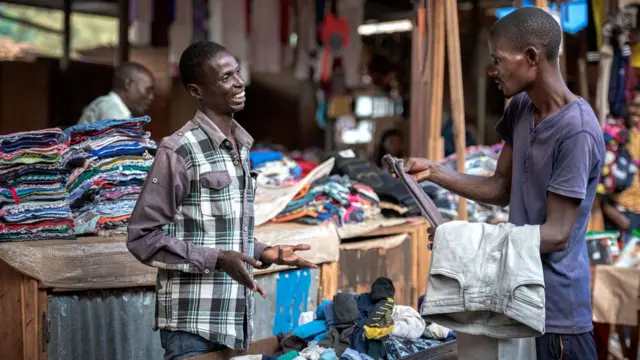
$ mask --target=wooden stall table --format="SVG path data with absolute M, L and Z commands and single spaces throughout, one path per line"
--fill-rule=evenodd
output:
M 369 292 L 373 281 L 379 277 L 388 277 L 393 281 L 396 289 L 396 302 L 417 308 L 418 297 L 426 291 L 427 280 L 431 257 L 427 248 L 428 236 L 427 231 L 429 224 L 422 218 L 414 219 L 383 219 L 356 225 L 347 225 L 337 230 L 341 240 L 339 261 L 332 263 L 324 263 L 321 268 L 321 295 L 323 299 L 332 299 L 335 294 L 340 291 L 348 291 L 358 293 Z
M 0 335 L 1 358 L 15 360 L 48 360 L 117 358 L 121 360 L 154 359 L 162 358 L 163 351 L 158 333 L 153 331 L 156 276 L 157 270 L 142 264 L 129 253 L 124 235 L 104 237 L 82 237 L 77 240 L 56 240 L 1 243 L 0 248 L 0 316 L 3 320 Z M 255 298 L 254 337 L 257 341 L 270 338 L 276 333 L 290 331 L 296 323 L 300 312 L 314 310 L 318 300 L 320 269 L 291 269 L 287 267 L 273 267 L 266 270 L 255 271 L 255 281 L 271 295 L 267 299 Z M 308 260 L 320 265 L 322 261 L 336 262 L 338 254 L 339 239 L 335 228 L 281 224 L 256 228 L 256 237 L 271 245 L 305 241 L 323 250 L 305 254 Z

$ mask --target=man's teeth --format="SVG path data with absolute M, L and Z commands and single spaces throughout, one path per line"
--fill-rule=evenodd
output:
M 243 98 L 245 97 L 245 93 L 244 91 L 240 93 L 233 96 L 234 99 L 238 99 Z

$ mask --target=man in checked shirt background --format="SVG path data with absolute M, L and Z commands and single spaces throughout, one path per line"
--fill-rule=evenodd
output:
M 156 311 L 156 328 L 160 330 L 166 360 L 182 359 L 227 348 L 246 349 L 251 341 L 254 291 L 266 298 L 266 294 L 252 278 L 252 267 L 260 268 L 275 264 L 309 268 L 315 265 L 297 256 L 295 251 L 311 249 L 308 245 L 268 247 L 254 239 L 254 180 L 250 174 L 249 153 L 254 139 L 233 119 L 233 114 L 243 109 L 245 101 L 244 83 L 237 60 L 222 46 L 212 42 L 201 41 L 190 45 L 181 56 L 179 67 L 184 87 L 197 100 L 198 109 L 194 117 L 178 131 L 161 142 L 154 162 L 133 212 L 128 230 L 128 250 L 142 262 L 158 268 Z

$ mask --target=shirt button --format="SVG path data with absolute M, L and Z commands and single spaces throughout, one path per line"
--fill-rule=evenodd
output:
M 238 160 L 234 160 L 233 162 L 236 166 L 237 164 L 238 166 L 239 162 Z
M 204 269 L 204 273 L 207 274 L 211 271 L 208 269 Z
M 491 301 L 487 300 L 484 302 L 484 306 L 487 308 L 490 308 L 491 304 Z
M 176 133 L 178 134 L 176 135 L 182 136 L 183 134 L 184 133 L 180 131 Z
M 227 139 L 224 143 L 224 145 L 228 146 L 229 148 L 231 145 L 231 144 Z
M 158 181 L 158 179 L 157 178 L 153 178 L 152 181 L 153 183 L 157 183 Z

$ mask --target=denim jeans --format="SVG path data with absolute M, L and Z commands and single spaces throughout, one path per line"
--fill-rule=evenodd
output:
M 182 331 L 174 331 L 160 330 L 161 344 L 165 351 L 164 360 L 183 360 L 187 358 L 212 352 L 224 350 L 226 347 L 220 344 L 214 343 L 198 335 Z
M 548 333 L 536 338 L 537 360 L 554 360 L 558 359 L 567 360 L 597 360 L 597 352 L 595 343 L 592 332 L 588 332 L 581 334 L 569 334 L 567 335 Z

